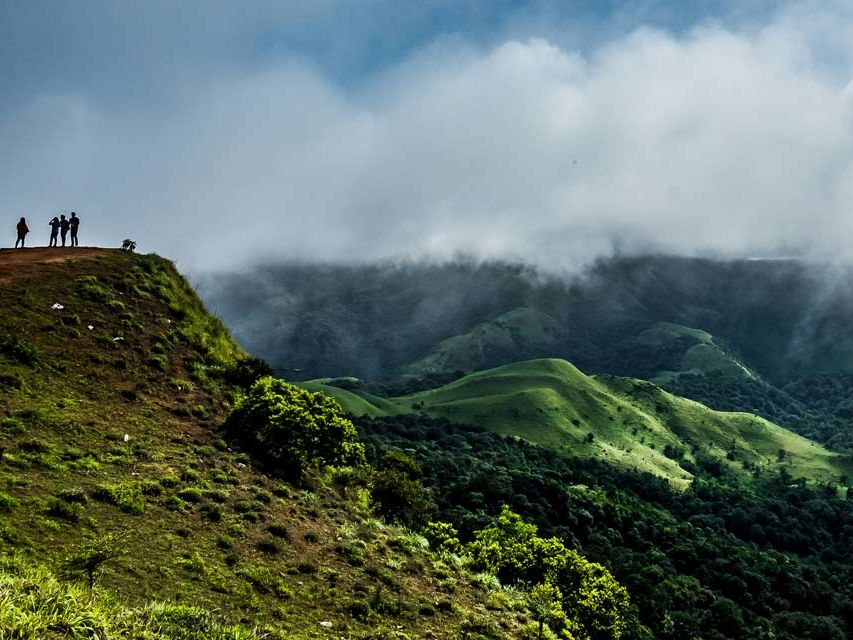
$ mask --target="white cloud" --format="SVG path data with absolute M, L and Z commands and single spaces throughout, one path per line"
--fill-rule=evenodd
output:
M 80 95 L 43 96 L 0 122 L 2 212 L 9 221 L 22 214 L 48 219 L 59 207 L 79 210 L 84 219 L 81 236 L 108 245 L 133 236 L 144 250 L 157 250 L 196 270 L 271 257 L 344 260 L 465 253 L 486 257 L 521 257 L 554 267 L 572 266 L 616 249 L 745 255 L 800 251 L 853 258 L 847 239 L 853 235 L 853 104 L 847 80 L 851 23 L 846 12 L 783 15 L 765 26 L 740 32 L 709 24 L 679 37 L 659 31 L 639 30 L 582 56 L 539 39 L 510 41 L 486 51 L 452 39 L 438 41 L 358 91 L 341 89 L 308 64 L 294 63 L 192 82 L 194 94 L 161 111 L 105 110 Z

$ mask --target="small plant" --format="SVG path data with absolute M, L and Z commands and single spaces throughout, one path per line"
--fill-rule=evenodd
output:
M 2 418 L 0 421 L 0 431 L 8 434 L 17 435 L 24 433 L 25 429 L 24 422 L 17 418 Z
M 278 541 L 275 538 L 269 537 L 260 540 L 256 543 L 256 547 L 261 551 L 265 553 L 273 555 L 278 553 L 281 551 L 281 547 Z
M 19 364 L 28 365 L 35 364 L 39 358 L 39 353 L 35 346 L 25 339 L 20 337 L 7 339 L 7 340 L 0 344 L 0 352 Z
M 171 496 L 165 500 L 163 504 L 166 509 L 172 511 L 179 512 L 183 511 L 187 509 L 187 503 L 179 497 L 175 496 Z
M 62 500 L 69 503 L 88 504 L 88 497 L 84 490 L 78 487 L 73 487 L 75 488 L 66 489 L 59 492 L 58 497 Z
M 74 502 L 67 502 L 56 497 L 48 498 L 47 505 L 45 511 L 50 516 L 64 520 L 70 523 L 77 523 L 82 515 L 83 511 L 83 507 L 80 503 Z
M 144 496 L 148 496 L 155 497 L 161 495 L 163 490 L 161 483 L 156 481 L 147 479 L 140 482 L 140 489 Z
M 277 538 L 285 539 L 289 539 L 289 532 L 288 528 L 285 524 L 281 523 L 271 523 L 267 528 L 267 529 L 271 535 Z
M 211 522 L 218 522 L 222 520 L 223 512 L 221 505 L 214 503 L 206 503 L 200 508 L 201 513 Z
M 123 555 L 124 537 L 117 534 L 106 534 L 86 540 L 65 563 L 65 572 L 69 575 L 81 575 L 85 577 L 90 593 L 92 590 L 98 573 L 104 564 Z
M 180 482 L 180 478 L 176 475 L 172 474 L 168 474 L 160 479 L 159 484 L 166 488 L 171 488 L 177 486 Z
M 13 498 L 4 492 L 0 492 L 0 511 L 8 511 L 17 505 L 17 501 Z
M 81 298 L 95 302 L 102 303 L 107 303 L 114 299 L 113 294 L 101 284 L 97 277 L 92 275 L 77 277 L 75 284 L 77 293 Z
M 93 494 L 94 498 L 100 501 L 117 506 L 122 511 L 134 515 L 139 515 L 145 512 L 145 501 L 144 496 L 138 483 L 129 483 L 127 484 L 103 484 L 98 486 Z
M 201 502 L 203 495 L 203 493 L 201 489 L 197 487 L 187 487 L 178 492 L 177 496 L 186 502 L 197 503 Z

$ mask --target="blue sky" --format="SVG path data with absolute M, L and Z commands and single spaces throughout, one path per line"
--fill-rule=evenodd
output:
M 779 4 L 762 0 L 573 0 L 318 0 L 229 2 L 221 0 L 175 2 L 159 0 L 144 2 L 30 0 L 0 4 L 0 58 L 3 62 L 3 108 L 45 93 L 83 93 L 104 100 L 158 102 L 168 98 L 176 85 L 209 72 L 258 68 L 297 56 L 309 61 L 343 85 L 354 86 L 439 38 L 459 38 L 481 46 L 492 46 L 504 40 L 542 37 L 570 49 L 587 50 L 644 25 L 679 32 L 709 20 L 740 24 L 759 23 Z
M 528 259 L 567 269 L 617 250 L 654 250 L 721 255 L 844 254 L 853 206 L 853 110 L 849 87 L 853 56 L 853 11 L 842 1 L 675 0 L 343 0 L 144 2 L 30 0 L 0 4 L 0 140 L 0 215 L 8 221 L 26 214 L 38 223 L 66 210 L 81 212 L 83 241 L 108 245 L 132 236 L 144 250 L 158 250 L 194 270 L 233 267 L 250 260 L 284 258 L 343 260 L 469 255 Z

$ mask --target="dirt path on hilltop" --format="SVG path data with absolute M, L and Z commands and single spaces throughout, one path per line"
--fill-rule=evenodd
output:
M 117 250 L 91 247 L 57 248 L 41 247 L 37 248 L 15 249 L 0 249 L 0 284 L 8 282 L 18 278 L 36 275 L 40 266 L 73 260 L 84 259 L 107 255 Z

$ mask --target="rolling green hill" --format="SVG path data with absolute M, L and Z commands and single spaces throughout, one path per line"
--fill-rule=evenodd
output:
M 589 377 L 563 360 L 547 359 L 518 363 L 469 375 L 439 388 L 399 398 L 378 400 L 351 390 L 330 387 L 320 382 L 308 383 L 309 388 L 323 390 L 333 395 L 354 415 L 376 416 L 419 412 L 465 424 L 477 425 L 502 434 L 520 437 L 573 457 L 601 459 L 624 469 L 646 471 L 663 476 L 682 488 L 690 482 L 696 464 L 708 459 L 744 472 L 754 469 L 775 471 L 784 466 L 792 475 L 819 481 L 836 481 L 853 476 L 853 459 L 830 451 L 819 445 L 751 414 L 715 412 L 696 402 L 674 396 L 645 381 L 607 376 Z
M 426 374 L 456 371 L 470 372 L 484 369 L 496 361 L 520 360 L 546 352 L 560 337 L 562 330 L 560 323 L 549 315 L 535 309 L 520 307 L 474 327 L 470 332 L 443 340 L 425 356 L 406 367 L 405 374 L 419 377 Z
M 411 637 L 457 638 L 464 632 L 489 637 L 518 637 L 523 620 L 503 594 L 503 604 L 471 574 L 429 552 L 424 538 L 374 518 L 364 492 L 320 474 L 303 486 L 287 484 L 261 471 L 247 454 L 232 450 L 220 427 L 233 401 L 244 353 L 219 321 L 210 316 L 172 264 L 158 257 L 107 251 L 92 259 L 62 260 L 64 250 L 55 250 L 49 263 L 19 264 L 0 285 L 0 637 L 203 639 L 378 637 L 403 639 Z M 85 592 L 85 581 L 66 563 L 102 537 L 115 536 L 112 548 L 119 556 L 103 565 L 95 599 Z M 22 263 L 36 251 L 15 253 Z

